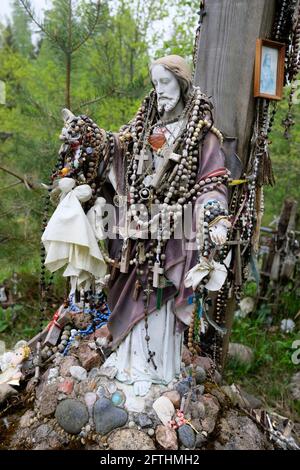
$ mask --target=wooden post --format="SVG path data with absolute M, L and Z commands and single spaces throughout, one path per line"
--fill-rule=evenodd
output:
M 201 90 L 210 97 L 215 107 L 214 112 L 215 124 L 224 135 L 224 151 L 227 143 L 232 150 L 232 142 L 235 142 L 235 150 L 244 168 L 249 155 L 249 148 L 255 109 L 255 100 L 253 96 L 256 38 L 268 38 L 271 31 L 275 16 L 276 0 L 210 0 L 205 3 L 205 14 L 200 32 L 199 44 L 197 54 L 195 74 L 195 85 L 199 85 Z M 228 331 L 224 338 L 222 364 L 224 365 L 227 353 L 235 305 L 235 303 L 231 297 L 228 302 L 226 313 L 226 324 Z
M 257 37 L 267 38 L 271 32 L 275 13 L 276 0 L 210 0 L 205 3 L 206 14 L 204 18 L 200 33 L 199 47 L 195 75 L 195 84 L 199 86 L 204 93 L 210 96 L 215 107 L 214 111 L 215 125 L 227 136 L 237 138 L 237 153 L 243 163 L 247 158 L 254 114 L 255 102 L 253 95 L 255 54 Z
M 257 301 L 259 306 L 262 301 L 266 300 L 267 291 L 269 286 L 270 279 L 277 284 L 274 289 L 275 295 L 281 295 L 281 288 L 280 290 L 282 261 L 281 251 L 284 247 L 289 233 L 295 230 L 297 210 L 297 201 L 291 198 L 286 198 L 283 204 L 277 225 L 277 229 L 272 232 L 277 235 L 273 238 L 273 242 L 270 251 L 263 264 L 263 268 L 261 274 L 261 281 L 259 289 L 259 293 Z M 277 314 L 278 302 L 274 301 L 272 302 L 273 308 L 273 313 Z

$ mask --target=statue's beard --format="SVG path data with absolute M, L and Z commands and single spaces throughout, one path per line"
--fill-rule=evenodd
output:
M 157 101 L 158 111 L 160 115 L 162 115 L 166 112 L 170 112 L 171 111 L 175 108 L 178 103 L 180 98 L 180 93 L 179 95 L 173 98 L 167 98 L 161 99 L 163 98 L 158 98 Z

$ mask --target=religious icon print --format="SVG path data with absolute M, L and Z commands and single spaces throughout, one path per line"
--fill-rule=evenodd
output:
M 285 45 L 277 42 L 263 39 L 257 39 L 256 44 L 255 69 L 254 86 L 254 97 L 259 97 L 276 100 L 282 99 L 284 70 Z

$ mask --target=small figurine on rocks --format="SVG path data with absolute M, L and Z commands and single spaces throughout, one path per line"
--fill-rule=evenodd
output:
M 18 386 L 23 376 L 21 369 L 24 361 L 29 358 L 31 352 L 30 349 L 25 341 L 19 341 L 15 346 L 14 351 L 9 351 L 4 353 L 0 358 L 0 366 L 1 370 L 0 379 L 0 385 L 5 384 Z

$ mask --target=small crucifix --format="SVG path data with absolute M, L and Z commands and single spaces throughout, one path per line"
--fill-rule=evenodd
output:
M 138 279 L 137 279 L 135 283 L 135 285 L 132 297 L 133 299 L 133 300 L 137 301 L 141 291 L 142 287 L 142 285 Z
M 138 259 L 140 264 L 143 264 L 146 260 L 145 246 L 144 242 L 140 242 L 138 245 L 137 251 L 138 253 Z
M 242 285 L 242 259 L 241 246 L 243 245 L 247 246 L 248 242 L 246 241 L 241 240 L 240 234 L 240 230 L 237 230 L 236 235 L 236 240 L 228 241 L 226 243 L 227 245 L 234 246 L 236 247 L 235 258 L 235 283 L 238 287 Z
M 149 159 L 149 154 L 147 150 L 143 148 L 142 148 L 141 152 L 137 155 L 136 156 L 135 158 L 138 162 L 137 174 L 139 175 L 143 174 L 143 167 L 144 161 L 150 160 Z
M 117 272 L 120 268 L 120 264 L 118 260 L 119 259 L 114 259 L 111 265 L 110 280 L 110 282 L 115 280 L 117 273 Z
M 123 243 L 121 259 L 120 264 L 120 272 L 123 273 L 128 273 L 129 269 L 130 258 L 131 250 L 131 244 L 130 239 L 124 239 Z
M 164 270 L 160 265 L 160 261 L 159 263 L 158 261 L 154 263 L 153 272 L 153 287 L 158 288 L 160 287 L 160 275 L 163 275 L 164 271 Z
M 143 292 L 146 294 L 146 303 L 147 307 L 148 307 L 150 300 L 151 293 L 154 291 L 148 286 Z

